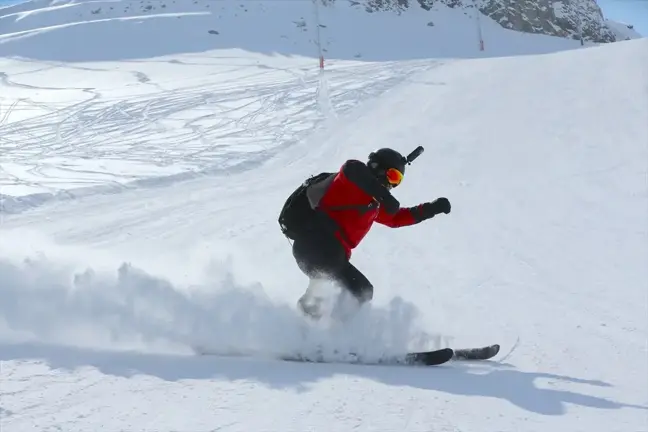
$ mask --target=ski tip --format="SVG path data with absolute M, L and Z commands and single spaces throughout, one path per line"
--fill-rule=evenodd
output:
M 488 360 L 492 358 L 498 354 L 500 350 L 500 344 L 494 344 L 478 348 L 474 348 L 454 349 L 454 358 L 458 360 Z
M 500 350 L 500 345 L 498 344 L 494 344 L 487 347 L 487 349 L 488 353 L 491 358 L 498 354 Z

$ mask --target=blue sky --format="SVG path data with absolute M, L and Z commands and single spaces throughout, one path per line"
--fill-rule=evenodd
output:
M 603 11 L 605 17 L 611 19 L 629 23 L 634 25 L 636 30 L 645 37 L 648 37 L 648 0 L 596 0 Z M 15 0 L 0 0 L 0 5 L 19 2 Z

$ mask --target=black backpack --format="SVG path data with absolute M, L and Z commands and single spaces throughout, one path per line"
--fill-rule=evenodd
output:
M 301 184 L 287 199 L 280 213 L 278 220 L 282 233 L 288 238 L 293 240 L 311 224 L 316 220 L 316 208 L 317 204 L 325 192 L 328 186 L 337 173 L 330 173 L 324 172 L 310 177 Z M 322 182 L 322 188 L 317 188 L 317 192 L 313 194 L 308 194 L 309 189 L 314 185 Z M 328 179 L 329 181 L 323 182 Z

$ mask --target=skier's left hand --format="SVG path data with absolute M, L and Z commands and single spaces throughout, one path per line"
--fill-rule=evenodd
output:
M 422 220 L 429 219 L 441 213 L 448 214 L 451 210 L 451 205 L 448 199 L 444 197 L 441 197 L 432 202 L 424 203 L 419 206 L 420 211 L 420 215 Z
M 430 205 L 435 213 L 436 214 L 442 213 L 447 214 L 449 214 L 451 210 L 451 205 L 448 199 L 444 197 L 443 197 L 436 199 L 434 202 L 430 203 Z

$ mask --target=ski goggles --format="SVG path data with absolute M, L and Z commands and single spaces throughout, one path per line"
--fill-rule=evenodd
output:
M 401 183 L 404 176 L 400 171 L 394 168 L 389 168 L 386 172 L 386 178 L 388 183 L 393 186 L 397 186 Z

